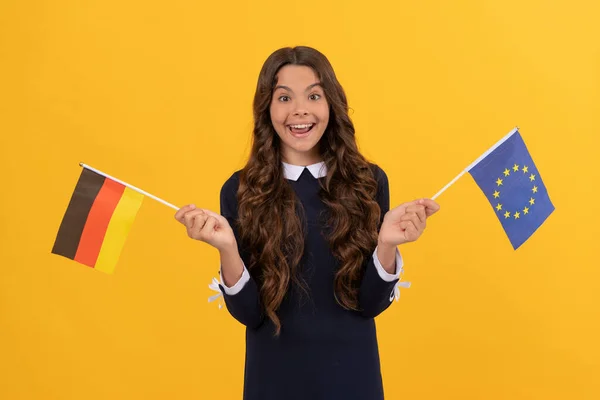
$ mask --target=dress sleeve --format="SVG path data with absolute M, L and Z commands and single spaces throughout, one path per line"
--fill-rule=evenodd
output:
M 226 181 L 221 190 L 220 195 L 220 212 L 228 221 L 234 233 L 238 246 L 238 251 L 244 265 L 244 270 L 240 279 L 231 287 L 224 285 L 222 277 L 221 270 L 219 270 L 220 280 L 217 284 L 218 288 L 221 292 L 226 306 L 230 314 L 237 320 L 244 325 L 250 328 L 257 328 L 263 322 L 264 316 L 260 299 L 260 294 L 255 279 L 246 267 L 248 259 L 242 248 L 237 223 L 238 218 L 237 197 L 237 190 L 239 183 L 237 173 Z
M 403 271 L 403 260 L 398 248 L 396 248 L 395 267 L 395 273 L 391 274 L 386 271 L 381 264 L 377 256 L 377 247 L 370 258 L 367 260 L 364 273 L 359 290 L 359 304 L 361 312 L 365 317 L 376 317 L 388 308 L 391 304 L 394 298 L 398 299 L 399 295 L 399 287 L 409 287 L 408 283 L 400 282 L 400 278 Z M 375 167 L 375 174 L 378 184 L 378 188 L 376 197 L 381 210 L 380 228 L 384 216 L 389 210 L 390 205 L 389 182 L 386 174 L 381 168 Z

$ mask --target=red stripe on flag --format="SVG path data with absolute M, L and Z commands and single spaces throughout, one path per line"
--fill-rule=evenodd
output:
M 74 260 L 85 265 L 92 267 L 95 265 L 97 259 L 111 218 L 116 207 L 120 200 L 125 189 L 125 186 L 110 179 L 106 179 L 95 200 L 91 208 L 85 225 L 82 233 L 80 242 Z

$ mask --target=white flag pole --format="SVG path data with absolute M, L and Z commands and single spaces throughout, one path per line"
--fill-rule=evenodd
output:
M 440 195 L 453 184 L 460 178 L 462 177 L 467 170 L 466 169 L 462 171 L 454 178 L 439 191 L 430 199 L 434 200 Z
M 94 172 L 119 183 L 135 191 L 153 199 L 175 210 L 179 210 L 179 207 L 165 201 L 151 194 L 132 185 L 122 181 L 107 174 L 103 172 L 89 166 L 83 163 L 79 163 L 79 165 Z
M 491 147 L 460 173 L 446 185 L 431 198 L 434 200 L 439 196 L 454 183 L 461 177 L 468 172 L 498 147 L 507 140 L 515 133 L 519 131 L 519 127 L 517 126 Z

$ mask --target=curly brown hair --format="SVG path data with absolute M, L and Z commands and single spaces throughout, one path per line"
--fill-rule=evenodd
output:
M 358 283 L 362 276 L 362 265 L 376 245 L 381 211 L 375 199 L 377 183 L 372 166 L 360 153 L 356 143 L 354 126 L 349 116 L 346 95 L 326 57 L 318 51 L 309 47 L 280 48 L 269 56 L 260 71 L 253 104 L 254 124 L 251 153 L 245 166 L 240 173 L 240 182 L 237 194 L 239 216 L 238 225 L 243 244 L 250 252 L 248 270 L 256 272 L 259 282 L 261 298 L 266 315 L 273 321 L 278 335 L 282 326 L 276 313 L 292 281 L 302 286 L 297 271 L 304 249 L 304 234 L 300 216 L 303 211 L 292 188 L 284 178 L 280 140 L 271 122 L 269 109 L 279 70 L 287 64 L 307 66 L 314 70 L 323 88 L 329 107 L 330 116 L 328 125 L 319 143 L 320 154 L 328 169 L 327 175 L 321 182 L 320 195 L 328 210 L 329 244 L 340 265 L 335 277 L 334 294 L 338 303 L 346 309 L 358 310 Z

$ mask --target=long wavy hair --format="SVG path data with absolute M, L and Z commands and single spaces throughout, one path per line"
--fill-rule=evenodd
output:
M 253 103 L 254 126 L 251 152 L 247 163 L 240 173 L 240 182 L 238 192 L 239 229 L 244 247 L 249 251 L 250 261 L 248 267 L 258 278 L 261 298 L 266 315 L 272 320 L 276 328 L 276 334 L 280 333 L 281 323 L 276 313 L 292 281 L 302 286 L 297 274 L 304 247 L 304 231 L 300 216 L 303 211 L 293 189 L 284 178 L 280 140 L 270 120 L 270 107 L 279 69 L 288 64 L 307 66 L 314 70 L 323 88 L 329 107 L 329 123 L 318 145 L 320 154 L 328 169 L 327 176 L 321 182 L 320 196 L 326 206 L 330 248 L 340 265 L 334 280 L 334 294 L 337 302 L 345 309 L 358 310 L 358 284 L 363 272 L 361 267 L 376 245 L 380 220 L 380 208 L 376 201 L 377 183 L 370 165 L 357 148 L 354 126 L 349 116 L 346 96 L 327 58 L 312 47 L 281 48 L 270 55 L 260 71 Z

